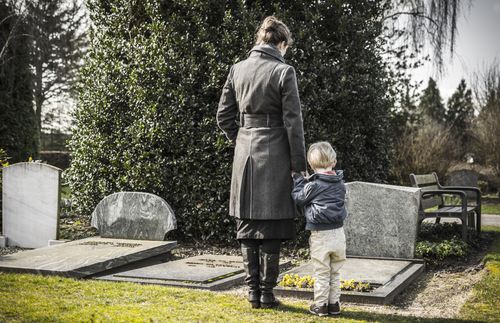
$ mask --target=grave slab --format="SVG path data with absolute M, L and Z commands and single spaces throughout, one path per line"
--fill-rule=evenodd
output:
M 374 289 L 368 292 L 344 291 L 341 292 L 341 301 L 348 302 L 379 304 L 388 304 L 424 271 L 424 264 L 422 260 L 415 259 L 373 258 L 348 257 L 346 262 L 340 271 L 341 280 L 353 280 L 357 282 L 369 283 Z M 313 289 L 285 287 L 277 286 L 275 290 L 278 295 L 295 297 L 307 299 L 313 299 Z M 313 275 L 313 268 L 310 262 L 292 269 L 280 275 L 280 280 L 286 274 L 297 274 L 300 276 Z
M 215 255 L 202 255 L 184 259 L 167 262 L 149 259 L 143 262 L 124 267 L 118 268 L 109 272 L 99 274 L 92 277 L 101 280 L 134 282 L 138 283 L 164 285 L 213 290 L 218 290 L 225 289 L 243 282 L 245 275 L 243 265 L 242 257 L 237 256 Z M 286 262 L 279 265 L 283 266 L 290 264 Z
M 15 164 L 2 168 L 3 179 L 2 184 L 2 195 L 3 233 L 8 239 L 9 246 L 17 246 L 25 248 L 38 248 L 47 246 L 48 241 L 58 237 L 60 178 L 61 170 L 50 165 L 32 162 L 24 162 Z
M 370 257 L 406 258 L 410 259 L 414 257 L 417 233 L 417 226 L 420 189 L 416 188 L 361 182 L 351 182 L 346 184 L 347 193 L 346 198 L 346 208 L 349 214 L 344 223 L 348 255 Z
M 92 214 L 91 225 L 99 230 L 100 236 L 106 238 L 139 239 L 137 240 L 164 240 L 165 234 L 170 231 L 176 228 L 176 219 L 173 211 L 169 204 L 162 198 L 153 194 L 141 192 L 119 192 L 110 195 L 101 200 Z
M 96 237 L 92 237 L 62 244 L 38 249 L 20 252 L 10 255 L 0 256 L 0 271 L 26 273 L 32 273 L 54 275 L 60 275 L 70 277 L 80 278 L 155 256 L 166 253 L 173 249 L 177 243 L 174 241 L 159 241 L 115 239 Z

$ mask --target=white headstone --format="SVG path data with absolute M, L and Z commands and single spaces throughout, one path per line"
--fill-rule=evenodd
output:
M 347 192 L 346 207 L 349 214 L 344 223 L 347 245 L 347 254 L 355 256 L 401 258 L 414 258 L 417 233 L 417 227 L 420 193 L 418 188 L 360 182 L 346 183 Z
M 2 193 L 3 200 L 2 204 L 3 216 L 3 233 L 8 239 L 9 246 L 18 246 L 28 248 L 37 248 L 47 246 L 48 241 L 57 239 L 58 231 L 60 180 L 61 169 L 42 163 L 26 162 L 11 165 L 3 168 Z

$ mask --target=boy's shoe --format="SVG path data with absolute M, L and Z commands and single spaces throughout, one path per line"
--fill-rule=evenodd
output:
M 309 312 L 315 315 L 322 316 L 326 316 L 329 314 L 328 311 L 328 305 L 326 304 L 319 306 L 315 304 L 312 304 L 310 307 Z
M 341 303 L 337 302 L 333 304 L 328 304 L 328 313 L 331 315 L 339 315 L 340 313 L 340 304 Z

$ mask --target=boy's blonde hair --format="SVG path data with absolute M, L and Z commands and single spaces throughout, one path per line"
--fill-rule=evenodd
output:
M 336 162 L 336 152 L 328 142 L 323 141 L 312 144 L 309 148 L 307 155 L 307 159 L 309 164 L 313 169 L 326 168 L 330 167 L 334 163 Z

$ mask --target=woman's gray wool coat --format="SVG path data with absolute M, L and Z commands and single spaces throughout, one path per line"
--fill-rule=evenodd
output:
M 295 72 L 292 66 L 285 64 L 283 57 L 277 48 L 271 45 L 257 45 L 249 53 L 248 58 L 232 66 L 222 92 L 217 113 L 217 122 L 228 138 L 236 144 L 235 148 L 232 175 L 230 203 L 230 215 L 241 219 L 264 220 L 290 219 L 295 217 L 296 209 L 291 194 L 293 183 L 291 176 L 291 170 L 298 172 L 306 170 L 306 163 L 302 116 Z

